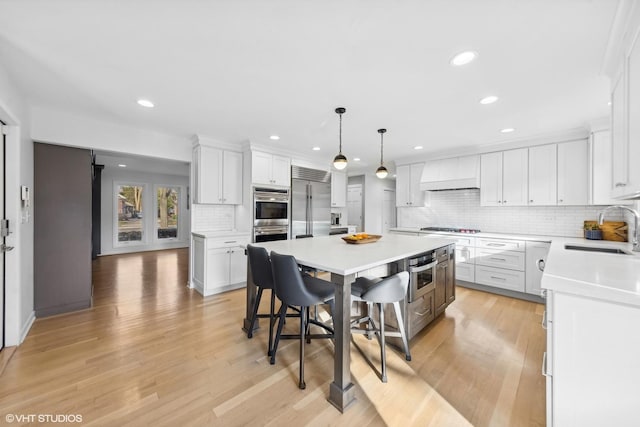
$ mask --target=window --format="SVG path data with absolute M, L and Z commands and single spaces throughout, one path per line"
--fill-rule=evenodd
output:
M 117 236 L 117 244 L 138 243 L 143 242 L 144 237 L 143 193 L 144 185 L 121 184 L 117 184 L 116 189 Z
M 177 239 L 178 235 L 180 188 L 178 187 L 160 186 L 156 188 L 157 210 L 156 227 L 157 239 Z

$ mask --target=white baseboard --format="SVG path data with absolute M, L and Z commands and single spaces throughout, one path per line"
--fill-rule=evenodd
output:
M 35 320 L 35 311 L 32 311 L 29 316 L 29 317 L 25 323 L 22 327 L 20 332 L 19 341 L 18 345 L 22 343 L 25 339 L 33 324 Z

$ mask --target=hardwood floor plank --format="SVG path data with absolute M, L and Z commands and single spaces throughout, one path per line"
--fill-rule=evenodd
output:
M 0 376 L 0 415 L 44 413 L 82 414 L 83 425 L 102 426 L 216 425 L 405 426 L 543 426 L 545 414 L 545 383 L 540 371 L 546 336 L 540 325 L 543 309 L 541 305 L 458 287 L 457 298 L 447 311 L 411 341 L 412 362 L 407 362 L 401 352 L 387 348 L 389 383 L 383 384 L 379 378 L 379 349 L 377 341 L 356 335 L 351 350 L 351 368 L 357 402 L 342 415 L 326 400 L 333 373 L 333 343 L 329 340 L 314 340 L 306 349 L 305 363 L 307 390 L 298 390 L 298 341 L 282 341 L 274 367 L 266 356 L 268 330 L 263 319 L 252 340 L 241 330 L 245 300 L 243 289 L 205 298 L 185 286 L 187 282 L 188 250 L 174 250 L 101 257 L 93 263 L 94 297 L 92 309 L 37 320 L 24 343 L 9 356 L 1 355 L 5 367 Z M 268 298 L 264 299 L 261 310 L 268 311 Z M 297 322 L 292 321 L 286 327 L 295 330 Z

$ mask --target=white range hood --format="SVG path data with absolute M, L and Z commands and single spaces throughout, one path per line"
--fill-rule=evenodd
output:
M 475 155 L 428 161 L 426 161 L 420 184 L 420 190 L 425 191 L 435 191 L 476 188 L 480 188 L 480 159 L 479 155 Z

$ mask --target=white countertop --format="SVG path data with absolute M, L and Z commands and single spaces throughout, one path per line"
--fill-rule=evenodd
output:
M 341 236 L 322 236 L 305 239 L 284 240 L 271 242 L 253 243 L 257 246 L 261 246 L 278 253 L 294 255 L 300 264 L 345 276 L 403 259 L 453 243 L 451 239 L 420 236 L 407 236 L 392 234 L 386 234 L 376 242 L 364 244 L 349 244 L 343 241 Z
M 631 252 L 631 244 L 618 242 L 598 241 L 575 238 L 553 238 L 542 279 L 542 288 L 550 290 L 635 306 L 640 306 L 640 253 L 636 252 L 631 255 L 613 254 L 564 249 L 567 243 L 578 246 L 605 247 L 617 248 Z
M 192 235 L 204 238 L 220 238 L 235 237 L 239 238 L 244 237 L 250 237 L 251 233 L 249 232 L 241 232 L 233 230 L 227 231 L 197 231 L 199 232 L 193 231 L 191 233 Z
M 551 242 L 550 250 L 545 265 L 545 270 L 542 277 L 542 288 L 612 302 L 640 306 L 640 252 L 631 252 L 631 243 L 617 242 L 579 238 L 498 233 L 461 233 L 422 231 L 418 228 L 395 228 L 391 231 L 418 232 L 422 235 L 433 234 L 457 236 L 515 239 L 529 241 Z M 632 253 L 631 255 L 613 254 L 565 249 L 566 244 L 581 246 L 618 248 Z
M 443 235 L 462 236 L 486 238 L 497 238 L 512 239 L 530 241 L 551 242 L 555 237 L 551 236 L 533 235 L 522 234 L 500 233 L 490 232 L 468 233 L 444 232 L 436 231 L 420 230 L 420 228 L 404 227 L 398 227 L 394 228 L 391 228 L 390 231 L 406 232 L 419 233 L 425 235 L 430 234 Z

